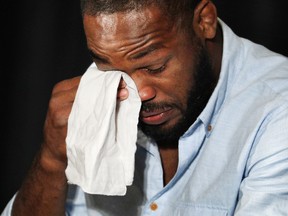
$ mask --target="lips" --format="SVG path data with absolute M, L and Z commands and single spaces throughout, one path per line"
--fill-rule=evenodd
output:
M 162 124 L 169 120 L 173 111 L 173 109 L 171 108 L 165 108 L 165 109 L 149 111 L 141 111 L 140 114 L 140 118 L 143 123 L 151 125 L 157 125 Z

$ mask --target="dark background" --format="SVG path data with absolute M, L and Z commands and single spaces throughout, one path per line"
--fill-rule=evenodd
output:
M 41 144 L 43 124 L 52 87 L 59 81 L 82 74 L 91 62 L 90 58 L 86 49 L 86 44 L 83 31 L 78 0 L 29 0 L 19 1 L 5 2 L 2 6 L 1 47 L 2 56 L 1 83 L 1 111 L 2 115 L 1 144 L 0 156 L 1 160 L 0 189 L 0 212 L 17 190 L 27 171 L 36 152 Z M 270 49 L 288 56 L 288 34 L 286 29 L 288 18 L 285 0 L 244 0 L 238 1 L 234 0 L 215 0 L 219 17 L 225 22 L 239 35 L 266 46 Z

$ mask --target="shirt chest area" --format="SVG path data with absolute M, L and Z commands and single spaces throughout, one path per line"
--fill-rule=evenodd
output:
M 132 186 L 139 189 L 143 195 L 139 211 L 143 215 L 228 215 L 228 212 L 234 211 L 237 199 L 239 186 L 241 182 L 243 170 L 239 173 L 237 169 L 237 164 L 231 165 L 227 168 L 226 163 L 220 155 L 211 155 L 209 160 L 202 159 L 202 154 L 206 154 L 200 147 L 191 152 L 190 157 L 180 162 L 176 173 L 167 185 L 163 186 L 163 169 L 159 158 L 148 154 L 146 164 L 138 167 L 143 167 L 137 175 L 138 169 L 135 174 L 135 184 Z M 203 137 L 203 143 L 205 146 L 205 140 Z
M 159 153 L 156 146 L 149 149 L 138 147 L 136 154 L 136 159 L 134 181 L 133 185 L 128 188 L 127 194 L 123 197 L 109 197 L 97 196 L 90 200 L 90 206 L 97 206 L 97 209 L 102 208 L 104 213 L 100 215 L 203 215 L 228 215 L 234 210 L 237 199 L 239 186 L 242 179 L 243 167 L 239 168 L 239 159 L 219 144 L 219 148 L 210 148 L 211 143 L 210 138 L 206 136 L 206 127 L 198 127 L 198 129 L 192 135 L 179 141 L 179 162 L 177 172 L 168 184 L 164 186 L 163 181 L 163 169 Z M 212 137 L 212 142 L 216 141 Z

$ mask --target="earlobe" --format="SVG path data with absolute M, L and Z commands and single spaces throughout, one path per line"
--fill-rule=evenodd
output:
M 195 32 L 201 37 L 203 37 L 206 39 L 212 39 L 214 38 L 216 34 L 217 24 L 217 10 L 215 6 L 211 1 L 207 0 L 202 0 L 196 7 L 194 11 L 194 20 L 193 20 Z

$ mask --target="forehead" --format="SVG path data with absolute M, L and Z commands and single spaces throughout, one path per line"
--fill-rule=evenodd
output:
M 121 47 L 129 44 L 130 43 L 137 43 L 141 41 L 145 41 L 157 37 L 165 39 L 169 35 L 166 33 L 171 32 L 172 24 L 162 13 L 157 7 L 151 7 L 153 6 L 138 10 L 134 10 L 126 12 L 119 12 L 111 14 L 105 14 L 105 13 L 95 16 L 84 15 L 84 20 L 83 20 L 85 32 L 87 39 L 88 45 L 97 46 L 101 47 L 105 45 L 106 49 L 116 45 Z

